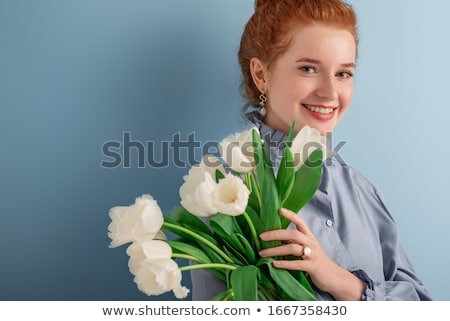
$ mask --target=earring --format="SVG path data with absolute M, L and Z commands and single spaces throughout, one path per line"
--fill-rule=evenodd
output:
M 264 116 L 268 113 L 267 112 L 266 106 L 267 98 L 264 93 L 261 93 L 259 96 L 260 103 L 259 101 L 260 108 L 260 112 L 262 116 Z

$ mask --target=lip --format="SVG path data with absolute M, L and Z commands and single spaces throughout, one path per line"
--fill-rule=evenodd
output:
M 333 118 L 338 108 L 337 107 L 333 107 L 321 105 L 305 104 L 301 104 L 302 107 L 312 116 L 317 119 L 321 121 L 325 121 L 329 120 Z M 331 113 L 327 114 L 322 114 L 309 110 L 305 105 L 322 108 L 333 108 L 333 110 Z

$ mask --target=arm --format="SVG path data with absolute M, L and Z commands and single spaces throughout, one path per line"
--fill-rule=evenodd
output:
M 378 281 L 372 281 L 365 272 L 360 270 L 353 273 L 368 283 L 368 286 L 363 295 L 363 300 L 405 300 L 409 301 L 416 300 L 432 300 L 430 295 L 419 278 L 400 243 L 396 225 L 385 204 L 379 193 L 375 189 L 375 196 L 380 205 L 381 216 L 385 219 L 379 224 L 384 226 L 379 232 L 380 236 L 383 264 L 384 280 Z
M 280 230 L 263 233 L 260 237 L 265 240 L 282 240 L 284 244 L 278 247 L 267 249 L 261 252 L 261 256 L 276 256 L 293 255 L 303 258 L 298 260 L 282 260 L 273 262 L 275 267 L 296 270 L 302 270 L 308 273 L 317 288 L 332 295 L 335 300 L 431 300 L 430 296 L 417 276 L 399 243 L 395 225 L 389 215 L 383 215 L 389 221 L 382 221 L 379 236 L 383 262 L 379 265 L 383 270 L 378 273 L 382 276 L 374 281 L 362 270 L 353 270 L 349 271 L 340 266 L 328 257 L 301 217 L 289 211 L 282 211 L 282 215 L 289 219 L 298 228 L 291 230 Z M 303 256 L 304 246 L 311 248 L 311 255 L 307 257 Z M 368 253 L 369 259 L 372 254 Z

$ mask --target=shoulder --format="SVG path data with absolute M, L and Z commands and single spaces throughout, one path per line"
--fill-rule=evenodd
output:
M 365 176 L 358 170 L 351 166 L 347 164 L 342 164 L 334 158 L 324 160 L 324 174 L 328 175 L 330 180 L 339 180 L 351 185 L 356 185 L 362 188 L 370 189 L 376 191 L 377 189 L 375 185 Z
M 324 162 L 324 173 L 323 177 L 326 177 L 327 183 L 326 181 L 327 188 L 330 192 L 345 198 L 346 199 L 350 198 L 354 202 L 358 200 L 362 207 L 368 207 L 377 208 L 377 211 L 385 213 L 390 220 L 393 220 L 392 216 L 380 191 L 376 185 L 372 182 L 358 170 L 347 164 L 342 164 L 335 159 L 329 159 Z

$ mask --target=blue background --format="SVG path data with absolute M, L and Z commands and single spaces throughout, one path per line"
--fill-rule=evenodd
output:
M 171 155 L 169 166 L 163 168 L 139 167 L 137 151 L 133 149 L 130 167 L 102 168 L 100 163 L 113 160 L 102 153 L 102 145 L 109 141 L 122 142 L 124 132 L 129 132 L 133 141 L 156 142 L 154 160 L 161 158 L 160 146 L 178 133 L 183 140 L 193 133 L 199 142 L 216 141 L 245 126 L 240 114 L 242 102 L 238 89 L 240 77 L 236 56 L 241 32 L 253 9 L 252 0 L 86 0 L 80 1 L 42 0 L 0 0 L 0 300 L 171 300 L 173 296 L 148 297 L 138 291 L 128 270 L 125 247 L 109 250 L 107 232 L 109 208 L 118 205 L 128 205 L 140 194 L 151 193 L 165 212 L 179 202 L 178 189 L 188 168 L 175 166 Z M 354 7 L 358 14 L 361 38 L 353 104 L 344 119 L 337 127 L 333 137 L 334 142 L 347 141 L 340 153 L 344 160 L 358 169 L 381 189 L 399 226 L 402 242 L 418 272 L 436 300 L 450 300 L 448 233 L 450 221 L 448 208 L 449 192 L 447 185 L 450 175 L 445 166 L 450 154 L 448 143 L 450 44 L 448 39 L 450 2 L 443 0 L 417 1 L 354 1 Z M 185 273 L 183 282 L 190 287 L 189 275 Z M 199 148 L 195 152 L 197 159 L 204 152 Z

